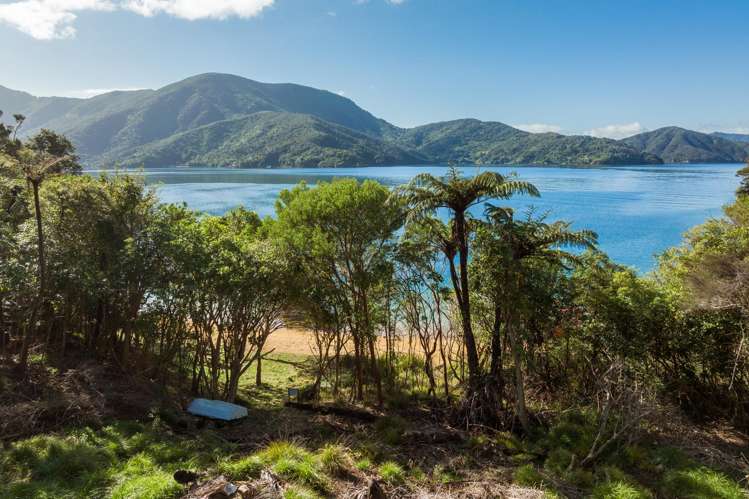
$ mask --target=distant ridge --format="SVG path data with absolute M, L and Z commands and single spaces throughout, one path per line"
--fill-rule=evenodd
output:
M 641 151 L 658 156 L 665 162 L 670 163 L 734 163 L 746 161 L 749 156 L 749 144 L 745 144 L 728 140 L 719 136 L 701 133 L 677 127 L 665 127 L 656 130 L 639 134 L 621 141 Z
M 0 86 L 0 107 L 8 120 L 14 112 L 28 116 L 22 132 L 27 136 L 45 127 L 66 134 L 74 143 L 85 164 L 92 166 L 165 166 L 177 164 L 215 166 L 264 167 L 324 167 L 437 163 L 529 165 L 591 165 L 654 164 L 676 161 L 735 162 L 749 150 L 744 145 L 718 137 L 680 129 L 663 129 L 648 133 L 677 137 L 667 140 L 644 134 L 620 141 L 584 136 L 568 136 L 552 133 L 532 134 L 502 123 L 465 119 L 430 124 L 410 129 L 402 129 L 374 116 L 347 98 L 331 92 L 294 84 L 269 84 L 229 74 L 207 73 L 188 78 L 156 90 L 116 91 L 85 99 L 57 97 L 39 97 Z
M 749 134 L 730 133 L 722 132 L 713 132 L 711 135 L 731 141 L 745 143 L 749 143 Z

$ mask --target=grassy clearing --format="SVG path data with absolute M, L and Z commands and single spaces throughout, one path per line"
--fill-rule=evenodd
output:
M 305 365 L 311 359 L 308 355 L 293 353 L 273 353 L 263 360 L 261 369 L 262 385 L 256 386 L 256 375 L 257 365 L 253 364 L 244 375 L 240 384 L 241 396 L 250 406 L 260 408 L 278 407 L 282 405 L 285 399 L 288 388 L 300 388 L 309 384 L 313 381 L 306 369 L 301 369 L 297 366 Z
M 601 499 L 688 498 L 744 499 L 746 493 L 735 480 L 718 470 L 707 468 L 674 448 L 660 445 L 632 445 L 610 451 L 598 466 L 588 470 L 568 466 L 572 459 L 579 463 L 594 437 L 592 420 L 583 413 L 568 414 L 550 429 L 523 440 L 507 433 L 475 435 L 464 443 L 416 446 L 404 440 L 404 433 L 419 424 L 395 415 L 381 418 L 376 424 L 356 426 L 342 436 L 304 414 L 288 434 L 303 428 L 305 437 L 279 438 L 269 430 L 283 424 L 284 419 L 297 412 L 281 407 L 288 386 L 301 387 L 311 381 L 302 366 L 305 356 L 286 354 L 273 357 L 291 363 L 266 361 L 263 366 L 263 387 L 254 386 L 254 372 L 248 372 L 241 389 L 242 399 L 252 401 L 250 420 L 230 430 L 241 435 L 251 430 L 261 433 L 264 443 L 252 452 L 237 453 L 237 448 L 218 438 L 222 430 L 206 430 L 189 439 L 174 435 L 160 420 L 147 424 L 119 422 L 97 429 L 74 429 L 62 434 L 43 435 L 16 442 L 0 454 L 0 498 L 83 498 L 96 497 L 164 499 L 178 498 L 184 489 L 171 478 L 176 469 L 203 471 L 210 475 L 221 473 L 236 481 L 256 479 L 265 468 L 273 471 L 285 481 L 284 498 L 307 499 L 343 496 L 362 484 L 366 477 L 376 477 L 387 487 L 403 491 L 450 490 L 476 478 L 495 481 L 498 486 L 518 486 L 546 490 L 547 497 L 564 497 L 565 486 L 582 491 L 583 495 Z
M 158 420 L 149 425 L 127 422 L 119 422 L 98 430 L 86 429 L 73 430 L 63 435 L 42 435 L 14 443 L 0 455 L 0 498 L 36 498 L 57 497 L 80 498 L 99 497 L 128 498 L 171 498 L 183 489 L 172 478 L 173 472 L 181 468 L 207 468 L 213 466 L 220 455 L 229 449 L 207 431 L 196 439 L 183 439 L 174 435 Z

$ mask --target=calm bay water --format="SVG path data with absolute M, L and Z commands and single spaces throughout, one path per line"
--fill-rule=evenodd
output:
M 520 168 L 502 167 L 481 167 L 480 171 L 491 170 L 506 174 L 514 171 L 523 179 L 534 183 L 542 193 L 541 198 L 518 197 L 503 204 L 522 210 L 531 206 L 541 212 L 549 212 L 549 219 L 565 219 L 573 222 L 575 227 L 595 230 L 599 235 L 600 246 L 617 262 L 633 266 L 643 273 L 653 268 L 655 255 L 680 242 L 682 234 L 688 229 L 710 217 L 721 217 L 721 207 L 732 199 L 738 183 L 735 173 L 742 165 L 649 165 L 645 166 L 587 168 L 535 167 Z M 354 177 L 360 179 L 374 179 L 392 187 L 407 182 L 418 173 L 427 172 L 440 176 L 446 172 L 446 167 L 385 167 L 322 169 L 230 169 L 173 167 L 150 169 L 143 172 L 147 183 L 156 185 L 160 200 L 170 203 L 185 202 L 190 208 L 218 215 L 233 207 L 243 205 L 258 212 L 261 216 L 273 215 L 275 197 L 280 191 L 304 180 L 311 184 L 339 177 Z M 479 170 L 475 167 L 463 167 L 464 172 L 469 175 Z

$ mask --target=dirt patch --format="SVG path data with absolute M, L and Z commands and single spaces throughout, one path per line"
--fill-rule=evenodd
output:
M 268 352 L 274 349 L 274 353 L 286 353 L 300 355 L 312 355 L 315 353 L 313 347 L 313 332 L 307 329 L 295 327 L 286 327 L 278 330 L 271 335 L 268 339 L 265 346 L 264 351 Z M 421 349 L 416 339 L 409 348 L 408 337 L 396 338 L 395 348 L 398 353 L 407 353 L 411 351 L 416 355 L 420 355 Z M 379 337 L 376 344 L 377 352 L 384 352 L 386 349 L 386 341 L 384 337 Z
M 26 378 L 20 378 L 11 363 L 0 366 L 0 376 L 2 380 L 2 390 L 0 394 L 0 441 L 10 441 L 41 433 L 49 432 L 72 426 L 99 426 L 105 418 L 130 419 L 144 419 L 156 408 L 180 409 L 162 387 L 153 381 L 123 372 L 116 367 L 88 360 L 57 367 L 37 362 L 30 363 Z

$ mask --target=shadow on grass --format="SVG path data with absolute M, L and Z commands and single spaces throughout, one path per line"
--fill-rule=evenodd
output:
M 0 454 L 0 497 L 17 498 L 74 497 L 152 498 L 172 497 L 183 488 L 172 479 L 172 473 L 182 467 L 207 467 L 229 450 L 227 444 L 207 433 L 191 439 L 180 438 L 170 433 L 168 428 L 157 421 L 149 425 L 131 422 L 120 422 L 95 430 L 88 428 L 73 430 L 63 434 L 41 435 L 14 443 Z

